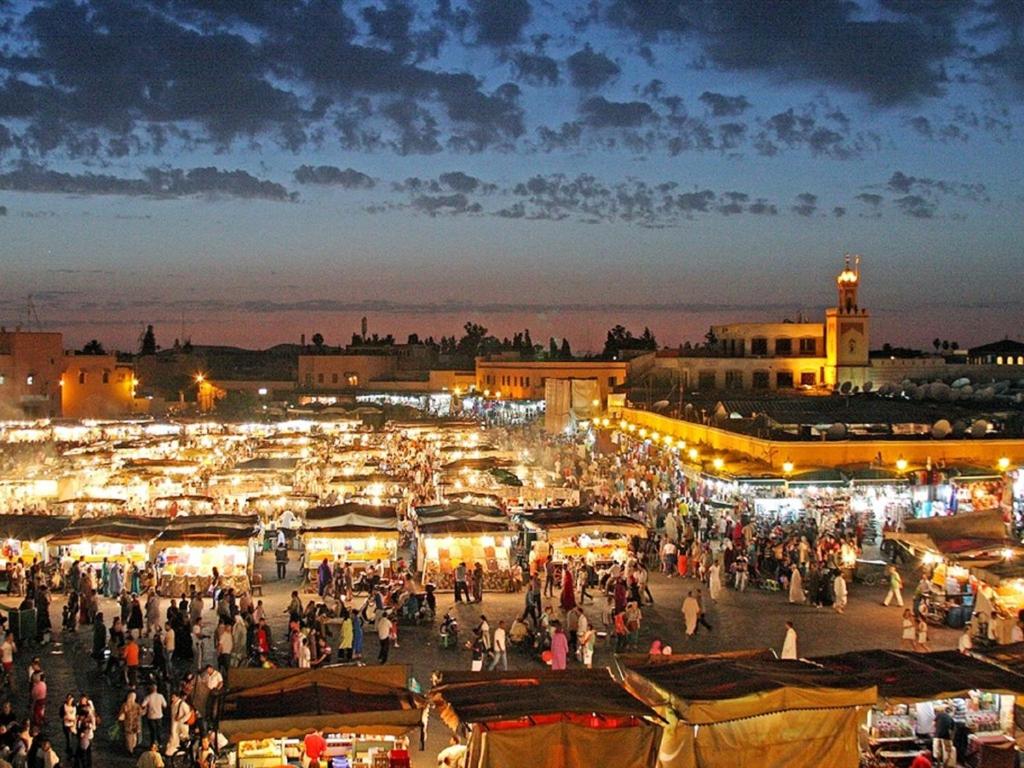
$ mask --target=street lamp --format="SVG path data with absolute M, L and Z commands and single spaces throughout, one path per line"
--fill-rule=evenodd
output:
M 783 463 L 782 468 L 785 475 L 791 475 L 794 469 L 794 465 L 791 461 L 787 461 Z
M 721 471 L 724 466 L 724 460 L 720 457 L 715 457 L 713 460 L 713 465 L 716 471 Z
M 998 467 L 1001 472 L 1005 472 L 1009 469 L 1010 465 L 1010 459 L 1006 456 L 999 458 L 998 463 Z

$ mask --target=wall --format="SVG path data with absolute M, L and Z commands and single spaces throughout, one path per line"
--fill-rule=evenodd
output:
M 727 385 L 727 372 L 734 371 L 743 384 L 736 389 L 753 390 L 754 373 L 759 371 L 769 373 L 768 390 L 779 389 L 778 372 L 791 373 L 793 380 L 792 389 L 801 388 L 802 374 L 814 375 L 813 386 L 822 386 L 824 378 L 822 370 L 826 362 L 824 357 L 795 357 L 767 357 L 763 358 L 743 357 L 660 357 L 655 360 L 655 369 L 670 371 L 676 376 L 682 376 L 684 390 L 712 389 L 723 390 L 735 388 Z M 707 382 L 713 376 L 715 385 L 702 387 L 702 381 Z
M 712 330 L 718 341 L 719 348 L 725 352 L 731 352 L 734 341 L 737 356 L 753 356 L 751 341 L 755 338 L 763 338 L 767 340 L 767 353 L 759 356 L 766 357 L 775 357 L 776 339 L 791 339 L 793 355 L 799 354 L 800 339 L 806 338 L 814 341 L 814 351 L 809 356 L 824 356 L 824 327 L 822 323 L 741 323 L 712 326 Z
M 545 398 L 545 384 L 547 379 L 593 379 L 597 381 L 601 400 L 605 401 L 609 393 L 616 387 L 625 384 L 628 371 L 628 363 L 618 361 L 556 361 L 516 362 L 494 361 L 478 358 L 476 362 L 476 386 L 479 392 L 490 392 L 492 396 L 500 392 L 502 398 L 517 400 L 540 400 Z
M 387 355 L 331 355 L 300 355 L 298 359 L 298 389 L 305 391 L 333 391 L 356 388 L 366 389 L 372 380 L 393 376 L 398 369 L 398 358 Z
M 655 413 L 625 408 L 619 417 L 663 435 L 667 434 L 694 447 L 704 445 L 715 451 L 735 451 L 778 468 L 786 461 L 792 462 L 797 469 L 811 467 L 834 467 L 874 461 L 880 456 L 882 466 L 895 466 L 897 459 L 902 458 L 912 465 L 943 460 L 950 464 L 959 461 L 995 468 L 999 458 L 1008 457 L 1013 467 L 1024 464 L 1024 439 L 942 440 L 912 440 L 775 441 L 752 437 L 717 428 L 670 418 Z
M 62 333 L 49 333 L 0 330 L 0 418 L 9 418 L 59 416 L 61 411 L 60 377 L 64 367 Z
M 136 379 L 131 365 L 118 363 L 116 355 L 86 355 L 70 354 L 65 359 L 65 369 L 61 378 L 61 395 L 63 416 L 70 418 L 110 418 L 132 414 L 135 410 Z

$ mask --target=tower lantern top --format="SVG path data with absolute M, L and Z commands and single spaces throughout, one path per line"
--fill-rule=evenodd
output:
M 859 282 L 859 270 L 860 256 L 856 256 L 846 255 L 845 260 L 845 265 L 843 271 L 836 277 L 837 283 L 840 287 L 846 285 L 857 285 Z M 851 258 L 854 258 L 854 268 L 851 268 Z

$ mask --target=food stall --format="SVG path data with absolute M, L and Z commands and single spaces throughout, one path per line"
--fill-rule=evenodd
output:
M 68 517 L 44 515 L 23 514 L 21 515 L 0 515 L 0 538 L 3 542 L 0 546 L 0 568 L 4 568 L 9 562 L 20 561 L 27 567 L 34 561 L 46 562 L 48 558 L 47 541 L 68 526 L 72 520 Z
M 99 518 L 121 514 L 127 503 L 126 499 L 109 497 L 78 497 L 52 502 L 48 506 L 58 514 L 75 518 L 80 517 L 92 517 Z
M 629 516 L 595 514 L 587 507 L 556 507 L 522 512 L 522 518 L 526 528 L 539 534 L 530 551 L 531 571 L 535 561 L 542 562 L 549 557 L 559 567 L 571 558 L 586 558 L 592 566 L 603 567 L 615 562 L 623 564 L 627 561 L 632 537 L 646 538 L 647 530 L 644 524 Z
M 512 540 L 508 519 L 499 508 L 454 503 L 449 505 L 418 507 L 414 510 L 417 517 L 418 563 L 425 582 L 434 582 L 439 589 L 454 589 L 454 571 L 459 563 L 465 563 L 468 569 L 472 569 L 475 563 L 480 563 L 484 570 L 484 586 L 486 590 L 505 589 L 509 572 Z
M 233 588 L 239 593 L 249 591 L 258 518 L 254 516 L 236 515 L 207 515 L 196 517 L 179 517 L 170 521 L 153 543 L 152 548 L 155 555 L 163 560 L 159 587 L 162 594 L 173 595 L 188 593 L 190 587 L 195 586 L 201 593 L 210 589 L 213 567 L 220 573 L 222 587 Z
M 326 763 L 334 768 L 409 768 L 410 738 L 419 732 L 421 741 L 425 719 L 425 699 L 407 689 L 408 668 L 399 664 L 370 667 L 333 667 L 314 669 L 277 668 L 273 669 L 230 668 L 225 687 L 214 703 L 214 729 L 228 740 L 234 759 L 228 762 L 241 768 L 278 768 L 303 765 L 302 742 L 305 735 L 318 728 L 327 742 Z
M 106 557 L 110 562 L 131 563 L 141 566 L 149 560 L 151 543 L 166 526 L 167 521 L 161 518 L 128 516 L 123 515 L 100 518 L 80 518 L 49 539 L 48 544 L 49 548 L 58 552 L 62 566 L 67 565 L 82 556 L 86 563 L 94 564 L 101 563 Z
M 783 766 L 789 768 L 855 768 L 859 765 L 858 727 L 865 708 L 874 705 L 878 695 L 873 683 L 847 680 L 842 675 L 802 661 L 779 661 L 770 650 L 723 653 L 658 656 L 627 654 L 615 657 L 626 688 L 652 707 L 666 720 L 660 747 L 659 768 L 733 768 L 737 766 Z
M 332 564 L 338 561 L 350 563 L 357 570 L 379 561 L 385 567 L 390 567 L 396 559 L 399 536 L 395 507 L 346 503 L 337 505 L 314 507 L 307 510 L 305 523 L 302 529 L 302 538 L 306 556 L 305 561 L 311 581 L 316 581 L 315 571 L 325 558 Z
M 215 509 L 215 499 L 211 496 L 195 494 L 183 494 L 156 498 L 153 502 L 153 508 L 158 515 L 172 518 L 182 515 L 208 515 L 213 513 Z
M 1014 766 L 1014 698 L 1024 693 L 1024 677 L 975 656 L 949 651 L 922 654 L 903 651 L 876 650 L 853 652 L 809 660 L 825 669 L 843 675 L 852 686 L 857 681 L 877 687 L 878 701 L 866 709 L 859 736 L 864 750 L 875 758 L 896 765 L 906 765 L 925 747 L 932 747 L 931 737 L 920 739 L 917 734 L 931 733 L 937 708 L 945 707 L 954 720 L 953 739 L 959 762 L 981 768 Z
M 464 768 L 505 768 L 527 764 L 535 768 L 594 768 L 598 766 L 629 766 L 633 768 L 654 768 L 657 762 L 662 722 L 657 713 L 614 680 L 606 669 L 577 669 L 570 673 L 547 670 L 527 673 L 443 671 L 429 695 L 443 722 L 456 734 L 469 736 Z

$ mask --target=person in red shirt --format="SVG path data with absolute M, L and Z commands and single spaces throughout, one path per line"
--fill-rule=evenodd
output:
M 327 747 L 326 742 L 322 735 L 321 731 L 317 729 L 306 735 L 304 739 L 304 747 L 305 753 L 309 761 L 309 768 L 320 768 L 320 758 L 325 754 Z
M 910 766 L 910 768 L 933 768 L 933 763 L 931 759 L 931 750 L 925 749 L 915 757 Z

